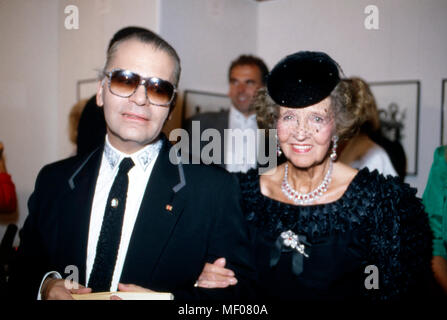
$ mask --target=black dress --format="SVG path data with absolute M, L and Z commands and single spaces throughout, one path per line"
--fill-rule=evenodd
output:
M 367 168 L 360 170 L 341 198 L 329 204 L 305 206 L 296 206 L 274 200 L 261 194 L 257 170 L 251 170 L 245 174 L 238 174 L 242 193 L 242 205 L 249 227 L 249 232 L 255 248 L 259 279 L 258 292 L 261 298 L 272 300 L 391 300 L 423 295 L 431 277 L 430 261 L 431 257 L 431 232 L 420 199 L 415 196 L 416 190 L 405 184 L 400 183 L 397 178 L 386 178 L 375 171 L 371 173 Z M 289 230 L 298 235 L 300 242 L 305 245 L 304 253 L 307 257 L 283 243 L 281 233 Z

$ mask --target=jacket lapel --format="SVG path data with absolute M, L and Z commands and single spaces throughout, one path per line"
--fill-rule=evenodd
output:
M 183 172 L 181 166 L 172 164 L 169 158 L 169 153 L 171 145 L 167 139 L 163 138 L 163 146 L 154 166 L 147 185 L 130 241 L 125 263 L 120 281 L 126 283 L 134 283 L 147 286 L 150 282 L 150 278 L 165 247 L 174 229 L 175 225 L 183 210 L 185 199 L 182 195 L 184 180 Z
M 91 210 L 95 188 L 101 161 L 103 148 L 99 148 L 91 154 L 77 166 L 75 168 L 67 183 L 68 191 L 59 203 L 59 212 L 61 212 L 59 224 L 60 225 L 58 237 L 59 243 L 58 247 L 59 251 L 56 257 L 60 257 L 61 268 L 64 269 L 69 265 L 73 265 L 77 267 L 79 271 L 79 283 L 85 284 L 87 245 Z
M 225 135 L 225 129 L 229 129 L 229 110 L 224 111 L 224 117 L 220 118 L 222 119 L 221 126 L 219 129 L 221 136 L 221 152 L 222 158 L 220 163 L 219 166 L 225 169 L 225 158 L 228 151 L 226 150 L 227 146 Z
M 229 129 L 229 110 L 226 110 L 221 113 L 222 115 L 219 117 L 217 122 L 211 124 L 210 127 L 218 130 L 220 135 L 220 153 L 221 157 L 220 162 L 216 164 L 224 169 L 225 167 L 225 155 L 227 151 L 226 149 L 225 136 L 225 129 Z

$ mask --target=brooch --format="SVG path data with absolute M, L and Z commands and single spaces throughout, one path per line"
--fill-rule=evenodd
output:
M 281 238 L 283 238 L 283 243 L 284 245 L 296 250 L 301 254 L 308 258 L 310 256 L 309 255 L 305 253 L 305 245 L 300 242 L 298 237 L 295 233 L 290 230 L 281 233 Z

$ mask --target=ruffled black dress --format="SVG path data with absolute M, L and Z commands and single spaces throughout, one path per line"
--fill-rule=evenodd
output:
M 259 285 L 258 292 L 261 298 L 273 300 L 383 300 L 407 298 L 414 295 L 421 296 L 429 283 L 431 275 L 430 263 L 431 257 L 431 234 L 427 218 L 420 200 L 416 195 L 416 190 L 392 177 L 386 178 L 375 171 L 371 173 L 366 168 L 359 171 L 342 197 L 336 201 L 328 204 L 305 206 L 296 206 L 274 200 L 261 194 L 257 170 L 251 170 L 245 174 L 238 174 L 242 193 L 242 205 L 249 227 L 250 236 L 253 242 L 259 275 Z M 285 246 L 281 233 L 289 230 L 297 235 L 299 240 L 305 247 L 304 252 L 308 257 L 289 246 Z

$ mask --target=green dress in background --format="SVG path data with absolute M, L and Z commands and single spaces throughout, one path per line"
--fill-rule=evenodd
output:
M 425 210 L 429 217 L 430 226 L 433 232 L 433 256 L 441 256 L 445 259 L 447 259 L 447 162 L 445 157 L 446 149 L 445 145 L 437 148 L 434 154 L 434 160 L 430 172 L 427 184 L 423 196 L 423 203 L 425 206 Z

